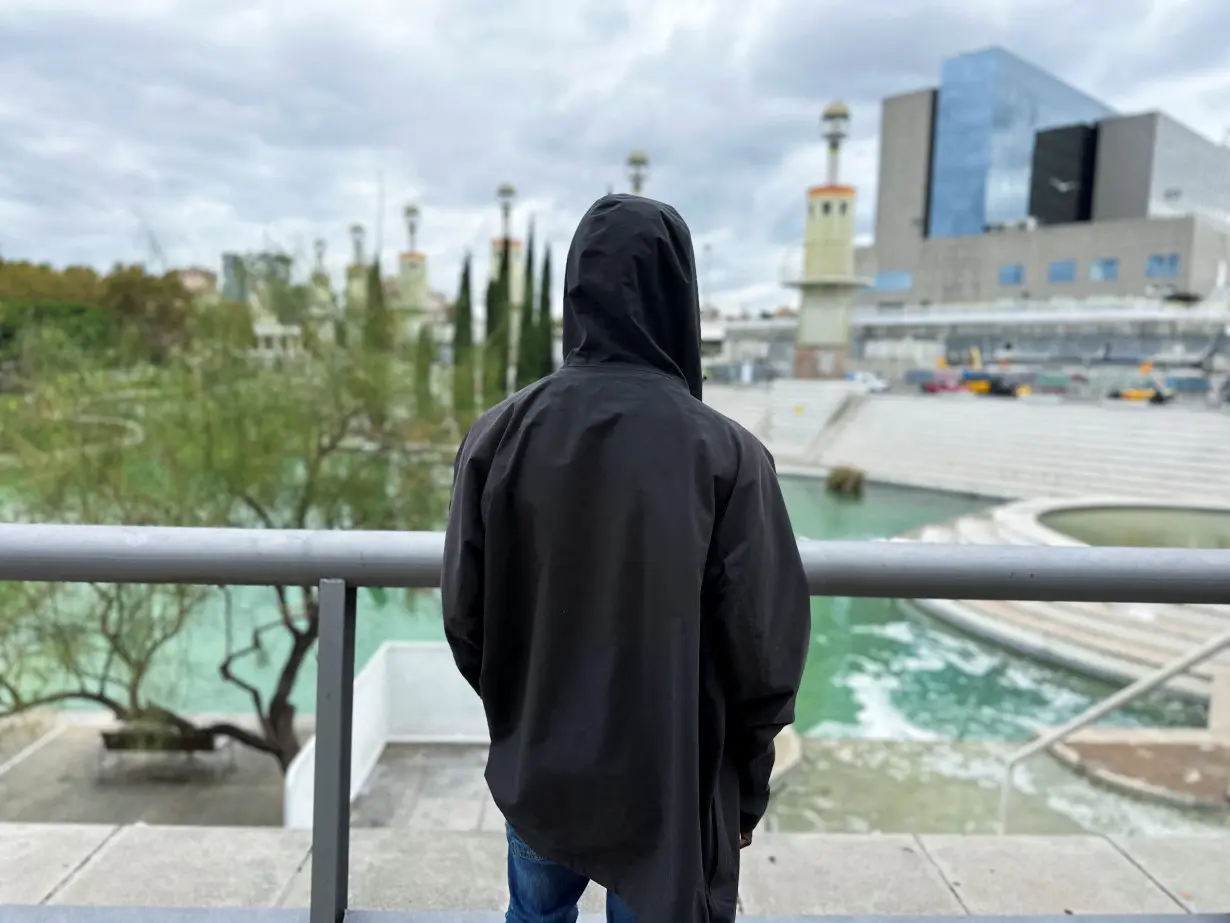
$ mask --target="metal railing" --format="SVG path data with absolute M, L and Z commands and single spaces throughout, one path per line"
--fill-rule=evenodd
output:
M 439 583 L 443 536 L 435 533 L 298 531 L 45 525 L 0 525 L 0 581 L 319 586 L 319 630 L 310 923 L 341 923 L 346 912 L 349 865 L 349 804 L 356 595 L 358 587 L 433 587 Z M 829 596 L 1164 603 L 1230 603 L 1230 550 L 1004 546 L 941 546 L 903 542 L 801 541 L 800 550 L 812 594 Z
M 1230 645 L 1230 631 L 1220 634 L 1104 699 L 1064 724 L 1037 738 L 1010 755 L 1005 768 L 1005 774 L 1001 786 L 998 819 L 998 831 L 1001 835 L 1007 832 L 1009 807 L 1014 784 L 1015 771 L 1022 762 L 1051 747 L 1114 711 L 1157 689 L 1169 680 L 1215 656 Z

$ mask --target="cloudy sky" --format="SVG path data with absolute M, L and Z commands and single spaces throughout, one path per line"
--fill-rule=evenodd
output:
M 818 113 L 835 96 L 851 104 L 854 128 L 844 174 L 859 187 L 860 232 L 869 233 L 874 206 L 879 98 L 936 83 L 944 56 L 999 43 L 1125 112 L 1161 108 L 1217 141 L 1230 126 L 1230 4 L 1222 0 L 468 0 L 0 0 L 0 255 L 66 264 L 149 259 L 154 239 L 168 264 L 218 267 L 220 251 L 278 246 L 308 256 L 314 238 L 325 237 L 335 272 L 348 258 L 348 225 L 363 222 L 372 242 L 380 225 L 386 266 L 406 244 L 400 210 L 410 200 L 422 207 L 420 248 L 429 254 L 432 286 L 452 293 L 462 252 L 473 247 L 482 263 L 499 223 L 494 188 L 508 180 L 520 190 L 515 219 L 522 228 L 531 215 L 560 258 L 578 217 L 607 187 L 627 188 L 622 162 L 631 148 L 644 148 L 653 162 L 646 192 L 676 205 L 691 225 L 712 299 L 726 309 L 775 306 L 790 299 L 775 282 L 801 227 L 803 190 L 824 176 Z

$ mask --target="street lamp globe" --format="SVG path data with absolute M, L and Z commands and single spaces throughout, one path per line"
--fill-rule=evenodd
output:
M 418 206 L 412 203 L 405 205 L 403 212 L 407 233 L 409 252 L 416 252 L 416 247 L 417 229 L 420 213 Z
M 822 114 L 821 121 L 825 139 L 831 144 L 840 144 L 848 135 L 849 130 L 850 114 L 848 107 L 842 101 L 833 101 L 825 109 Z
M 649 160 L 647 154 L 643 151 L 638 149 L 631 152 L 626 159 L 626 166 L 633 194 L 640 195 L 649 167 Z

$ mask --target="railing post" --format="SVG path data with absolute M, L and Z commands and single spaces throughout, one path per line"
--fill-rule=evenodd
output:
M 343 923 L 348 899 L 349 846 L 356 590 L 343 580 L 325 579 L 320 582 L 318 601 L 319 634 L 318 643 L 315 774 L 314 792 L 310 923 Z
M 1230 630 L 1216 636 L 1153 672 L 1124 687 L 1059 727 L 1039 736 L 1012 754 L 1007 761 L 1000 796 L 998 823 L 998 832 L 1002 835 L 1007 833 L 1010 800 L 1014 787 L 1015 770 L 1023 761 L 1063 740 L 1073 733 L 1091 725 L 1099 719 L 1149 693 L 1161 686 L 1172 678 L 1202 663 L 1230 646 Z

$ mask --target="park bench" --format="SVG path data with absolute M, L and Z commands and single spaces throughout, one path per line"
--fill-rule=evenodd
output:
M 212 731 L 192 728 L 186 729 L 158 722 L 123 722 L 102 729 L 98 773 L 100 780 L 108 776 L 110 769 L 129 759 L 138 759 L 151 768 L 178 770 L 177 775 L 199 771 L 203 768 L 223 772 L 233 769 L 235 764 L 233 742 L 225 738 L 221 739 Z M 224 758 L 212 766 L 213 761 L 200 759 L 216 755 Z

